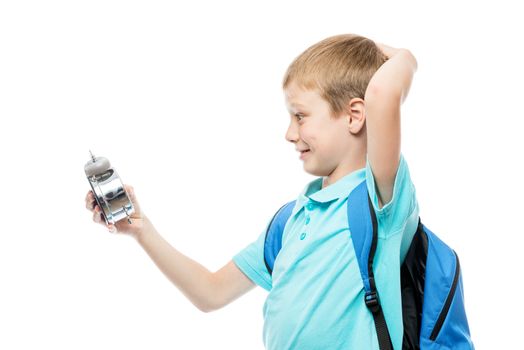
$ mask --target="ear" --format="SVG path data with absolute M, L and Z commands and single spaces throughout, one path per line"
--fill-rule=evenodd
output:
M 359 98 L 354 98 L 350 100 L 347 106 L 346 113 L 347 123 L 349 132 L 353 134 L 358 134 L 363 128 L 365 124 L 365 103 L 363 99 Z

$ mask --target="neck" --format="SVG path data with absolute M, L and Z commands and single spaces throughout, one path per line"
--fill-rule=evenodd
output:
M 357 170 L 364 168 L 366 165 L 365 153 L 364 155 L 356 157 L 353 159 L 349 159 L 346 163 L 341 163 L 327 176 L 323 178 L 322 189 L 336 182 L 343 177 Z

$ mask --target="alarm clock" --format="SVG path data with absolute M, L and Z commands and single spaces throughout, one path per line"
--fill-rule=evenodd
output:
M 134 207 L 125 189 L 122 181 L 115 169 L 111 165 L 108 159 L 104 157 L 95 157 L 90 150 L 91 159 L 86 163 L 84 168 L 85 174 L 92 189 L 95 199 L 101 210 L 106 224 L 114 224 L 119 221 L 126 218 L 129 223 L 132 223 L 130 217 L 134 212 Z

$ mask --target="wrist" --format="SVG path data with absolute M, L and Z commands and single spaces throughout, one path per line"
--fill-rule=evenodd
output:
M 406 49 L 402 49 L 398 52 L 401 53 L 402 53 L 403 57 L 404 60 L 408 61 L 413 68 L 414 71 L 416 71 L 418 66 L 418 63 L 415 57 L 410 50 Z
M 133 235 L 136 240 L 140 243 L 142 242 L 142 241 L 154 228 L 150 220 L 144 215 L 140 229 L 137 230 Z
M 403 49 L 397 48 L 393 48 L 395 47 L 390 46 L 380 43 L 376 43 L 377 46 L 380 50 L 387 58 L 388 59 L 395 55 Z

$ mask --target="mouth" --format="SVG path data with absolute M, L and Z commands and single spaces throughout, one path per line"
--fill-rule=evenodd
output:
M 300 159 L 304 159 L 304 157 L 311 151 L 309 150 L 303 150 L 305 151 L 300 151 Z

